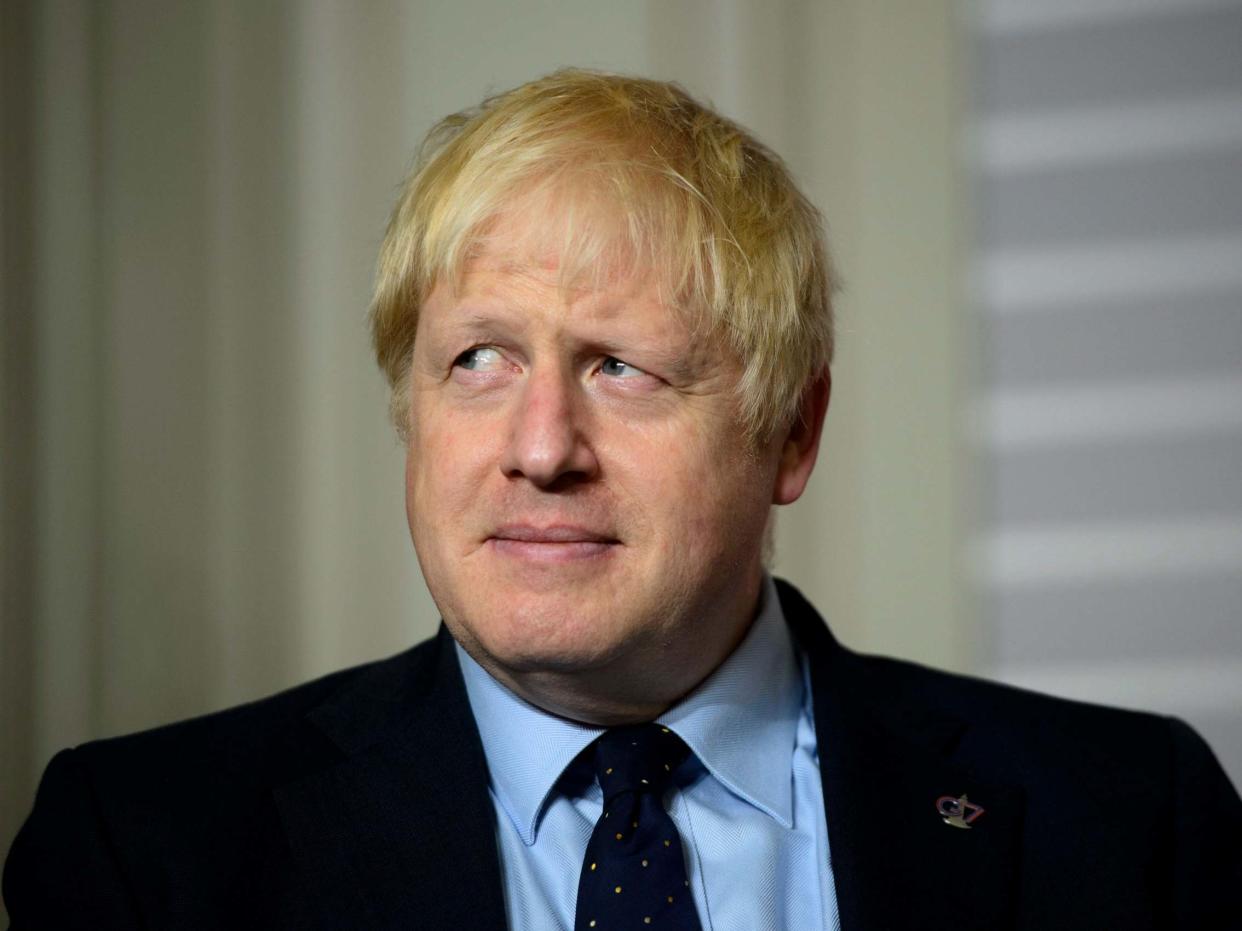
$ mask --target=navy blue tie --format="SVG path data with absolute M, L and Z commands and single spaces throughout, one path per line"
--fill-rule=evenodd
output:
M 610 729 L 596 741 L 594 752 L 596 773 L 604 795 L 603 812 L 588 844 L 580 877 L 574 931 L 605 931 L 652 928 L 700 931 L 701 927 L 688 884 L 683 849 L 675 826 L 664 807 L 663 798 L 674 771 L 690 752 L 681 739 L 660 724 L 646 724 Z

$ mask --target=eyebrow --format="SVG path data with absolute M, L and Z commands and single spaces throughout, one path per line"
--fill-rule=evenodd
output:
M 502 313 L 474 311 L 466 311 L 461 313 L 453 313 L 442 318 L 441 332 L 448 334 L 459 334 L 520 328 L 524 321 L 520 313 Z

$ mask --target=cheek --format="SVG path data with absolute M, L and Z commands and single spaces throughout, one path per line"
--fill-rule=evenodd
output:
M 461 516 L 478 497 L 481 486 L 494 466 L 495 452 L 488 440 L 489 432 L 480 422 L 448 417 L 432 412 L 422 412 L 412 419 L 406 462 L 407 511 L 412 527 L 426 526 L 440 533 L 462 526 Z
M 655 526 L 661 528 L 661 549 L 669 559 L 698 561 L 715 558 L 741 545 L 754 533 L 763 533 L 771 487 L 766 485 L 762 461 L 739 453 L 736 448 L 736 431 L 713 430 L 695 421 L 639 437 L 631 436 L 626 444 L 623 469 L 626 499 L 639 503 Z
M 687 491 L 688 524 L 694 525 L 698 539 L 718 556 L 736 549 L 747 549 L 753 536 L 762 530 L 768 507 L 759 476 L 747 463 L 731 463 L 723 461 L 698 476 L 698 480 Z

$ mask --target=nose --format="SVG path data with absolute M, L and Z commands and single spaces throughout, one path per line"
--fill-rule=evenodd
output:
M 586 414 L 582 409 L 584 400 L 579 394 L 572 376 L 552 370 L 530 374 L 515 400 L 509 426 L 510 433 L 500 467 L 508 478 L 524 478 L 542 489 L 553 490 L 559 486 L 593 478 L 598 473 L 598 461 L 585 433 Z

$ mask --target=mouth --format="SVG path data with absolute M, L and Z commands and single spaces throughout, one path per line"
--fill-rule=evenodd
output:
M 497 554 L 510 558 L 539 563 L 560 563 L 601 558 L 611 553 L 621 543 L 613 536 L 581 526 L 562 524 L 543 527 L 521 524 L 499 527 L 487 538 L 487 545 Z

